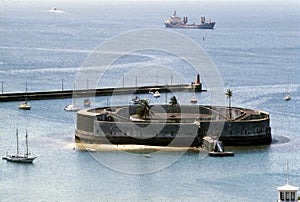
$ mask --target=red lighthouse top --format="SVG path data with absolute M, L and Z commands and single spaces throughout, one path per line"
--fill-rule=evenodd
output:
M 201 75 L 197 74 L 196 83 L 194 84 L 199 85 L 200 83 L 200 76 Z

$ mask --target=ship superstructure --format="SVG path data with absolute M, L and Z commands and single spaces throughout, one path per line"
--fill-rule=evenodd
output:
M 190 24 L 188 22 L 188 17 L 184 17 L 182 18 L 176 15 L 176 11 L 174 11 L 173 15 L 166 19 L 164 23 L 167 28 L 180 28 L 197 29 L 214 29 L 215 23 L 210 20 L 208 22 L 205 17 L 206 16 L 202 16 L 200 20 L 200 24 L 194 24 L 196 23 Z

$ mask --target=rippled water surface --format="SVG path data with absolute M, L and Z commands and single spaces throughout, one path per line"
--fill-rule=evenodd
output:
M 235 152 L 235 158 L 210 158 L 199 152 L 162 151 L 152 153 L 150 158 L 145 158 L 144 154 L 149 151 L 128 152 L 120 151 L 104 151 L 88 152 L 75 143 L 74 136 L 76 124 L 76 115 L 63 110 L 65 105 L 72 103 L 72 99 L 29 101 L 32 107 L 31 111 L 18 111 L 18 102 L 0 102 L 0 155 L 15 151 L 15 129 L 19 130 L 20 149 L 24 152 L 25 130 L 29 132 L 29 144 L 31 152 L 39 156 L 32 165 L 16 164 L 0 160 L 0 201 L 7 201 L 177 201 L 275 201 L 277 197 L 277 186 L 284 185 L 286 178 L 286 162 L 289 161 L 290 168 L 289 175 L 290 184 L 300 187 L 300 141 L 299 90 L 300 52 L 299 3 L 295 1 L 285 1 L 253 3 L 229 2 L 178 2 L 171 5 L 167 2 L 137 3 L 114 2 L 48 1 L 1 1 L 0 24 L 0 78 L 4 92 L 24 92 L 27 81 L 27 91 L 40 91 L 55 90 L 72 89 L 79 70 L 87 57 L 102 43 L 121 33 L 138 29 L 149 28 L 165 29 L 162 23 L 175 9 L 180 16 L 189 16 L 190 22 L 197 21 L 202 14 L 216 21 L 215 30 L 172 30 L 189 38 L 199 45 L 209 54 L 222 78 L 225 89 L 229 88 L 233 90 L 232 105 L 235 106 L 263 110 L 270 113 L 274 143 L 268 146 L 248 147 L 232 147 L 227 149 Z M 170 68 L 188 82 L 194 82 L 196 72 L 191 66 L 181 59 L 169 53 L 149 50 L 141 50 L 118 59 L 98 82 L 96 87 L 130 86 L 148 84 L 164 84 L 179 83 L 176 77 L 154 68 L 156 64 Z M 91 106 L 105 106 L 110 104 L 110 97 L 96 97 Z M 176 92 L 176 96 L 180 104 L 188 104 L 192 94 Z M 199 104 L 210 104 L 210 92 L 196 94 Z M 155 100 L 149 95 L 142 95 L 154 104 L 163 103 L 172 95 L 163 95 Z M 124 95 L 114 97 L 114 104 L 128 104 L 130 98 Z M 123 74 L 129 74 L 133 70 L 140 71 L 138 75 L 129 81 Z M 54 6 L 65 13 L 49 13 L 48 10 Z M 293 98 L 287 102 L 282 99 L 288 91 Z M 75 101 L 81 105 L 83 98 Z M 170 43 L 177 43 L 170 38 Z

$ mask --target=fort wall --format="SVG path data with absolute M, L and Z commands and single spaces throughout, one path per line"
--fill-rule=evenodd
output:
M 248 109 L 237 108 L 219 107 L 195 105 L 191 105 L 179 106 L 174 108 L 167 105 L 161 105 L 153 108 L 156 114 L 166 113 L 165 120 L 157 115 L 149 121 L 137 120 L 134 121 L 129 118 L 135 114 L 137 106 L 125 106 L 110 108 L 102 108 L 87 110 L 82 110 L 77 113 L 77 124 L 75 137 L 81 140 L 97 143 L 128 144 L 134 144 L 182 146 L 201 146 L 203 137 L 207 135 L 214 136 L 219 136 L 224 145 L 257 145 L 270 144 L 272 140 L 269 114 L 266 112 Z M 231 113 L 232 119 L 228 119 L 228 113 Z M 221 127 L 221 131 L 217 129 Z

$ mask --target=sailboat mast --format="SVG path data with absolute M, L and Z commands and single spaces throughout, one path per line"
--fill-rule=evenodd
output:
M 89 79 L 87 77 L 87 92 L 89 89 Z
M 17 155 L 19 155 L 19 151 L 18 140 L 18 129 L 16 129 L 16 133 L 17 143 L 16 147 L 17 151 Z
M 28 149 L 28 138 L 27 129 L 26 132 L 26 156 L 30 155 L 29 154 Z
M 25 102 L 27 102 L 27 82 L 26 80 L 25 87 Z

